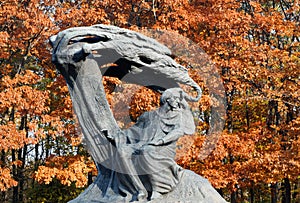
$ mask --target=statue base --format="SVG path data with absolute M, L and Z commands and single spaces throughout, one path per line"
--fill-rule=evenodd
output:
M 183 170 L 181 180 L 174 190 L 164 195 L 159 199 L 148 201 L 148 203 L 162 203 L 160 202 L 169 203 L 227 203 L 216 190 L 212 186 L 207 179 L 204 178 L 189 170 Z M 103 185 L 107 184 L 107 180 L 100 185 L 99 184 L 101 183 L 96 180 L 93 184 L 88 187 L 84 192 L 75 199 L 68 203 L 109 203 L 119 203 L 123 202 L 126 203 L 131 201 L 117 193 L 112 191 L 106 191 L 104 196 L 103 193 Z M 136 203 L 141 202 L 142 201 L 135 201 Z

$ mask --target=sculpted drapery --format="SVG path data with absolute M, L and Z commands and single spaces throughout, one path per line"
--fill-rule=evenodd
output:
M 131 174 L 129 182 L 127 177 L 124 179 L 122 175 L 118 177 L 121 188 L 124 186 L 123 190 L 128 192 L 128 189 L 137 194 L 138 199 L 146 198 L 150 192 L 151 196 L 150 199 L 154 199 L 158 198 L 163 194 L 170 192 L 178 184 L 181 174 L 182 168 L 176 164 L 175 160 L 176 140 L 185 134 L 193 134 L 195 129 L 193 117 L 185 100 L 185 93 L 179 88 L 167 89 L 162 95 L 161 100 L 161 107 L 154 111 L 144 113 L 139 118 L 136 124 L 121 133 L 121 138 L 115 138 L 118 150 L 118 169 L 126 169 L 127 174 Z M 130 182 L 135 182 L 133 189 Z M 118 139 L 122 140 L 122 144 Z

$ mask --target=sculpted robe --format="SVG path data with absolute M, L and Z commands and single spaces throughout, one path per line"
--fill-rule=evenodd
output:
M 128 144 L 132 144 L 136 149 L 134 155 L 133 153 L 132 161 L 137 172 L 143 180 L 143 183 L 150 183 L 149 185 L 145 185 L 148 191 L 155 191 L 163 194 L 169 192 L 176 186 L 179 181 L 182 169 L 174 160 L 176 152 L 176 140 L 185 134 L 193 134 L 195 130 L 195 126 L 192 114 L 189 109 L 181 109 L 178 111 L 172 111 L 166 112 L 161 108 L 154 111 L 146 112 L 140 116 L 136 124 L 124 131 L 123 131 L 126 136 Z M 162 139 L 163 143 L 160 145 L 153 145 L 150 143 Z

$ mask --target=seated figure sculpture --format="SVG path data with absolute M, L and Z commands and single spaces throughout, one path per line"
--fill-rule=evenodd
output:
M 175 161 L 176 141 L 185 134 L 194 134 L 195 128 L 193 117 L 186 100 L 188 96 L 181 88 L 169 88 L 161 95 L 161 105 L 157 110 L 146 112 L 140 116 L 136 124 L 126 130 L 118 137 L 112 138 L 117 144 L 118 152 L 118 168 L 129 175 L 125 178 L 119 178 L 121 189 L 124 187 L 123 191 L 130 191 L 136 194 L 138 200 L 146 199 L 148 193 L 151 194 L 151 200 L 159 198 L 164 194 L 170 192 L 178 184 L 182 169 Z M 131 181 L 127 181 L 129 176 Z M 131 190 L 136 190 L 135 192 Z

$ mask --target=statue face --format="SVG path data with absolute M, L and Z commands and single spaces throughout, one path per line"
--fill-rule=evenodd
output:
M 180 111 L 182 109 L 181 106 L 181 100 L 180 95 L 172 95 L 172 96 L 166 99 L 166 103 L 168 104 L 169 110 L 174 111 Z
M 166 113 L 172 111 L 172 112 L 176 111 L 180 111 L 185 108 L 184 107 L 183 101 L 184 99 L 182 95 L 182 90 L 178 88 L 171 88 L 167 90 L 162 94 L 161 99 L 162 107 Z

